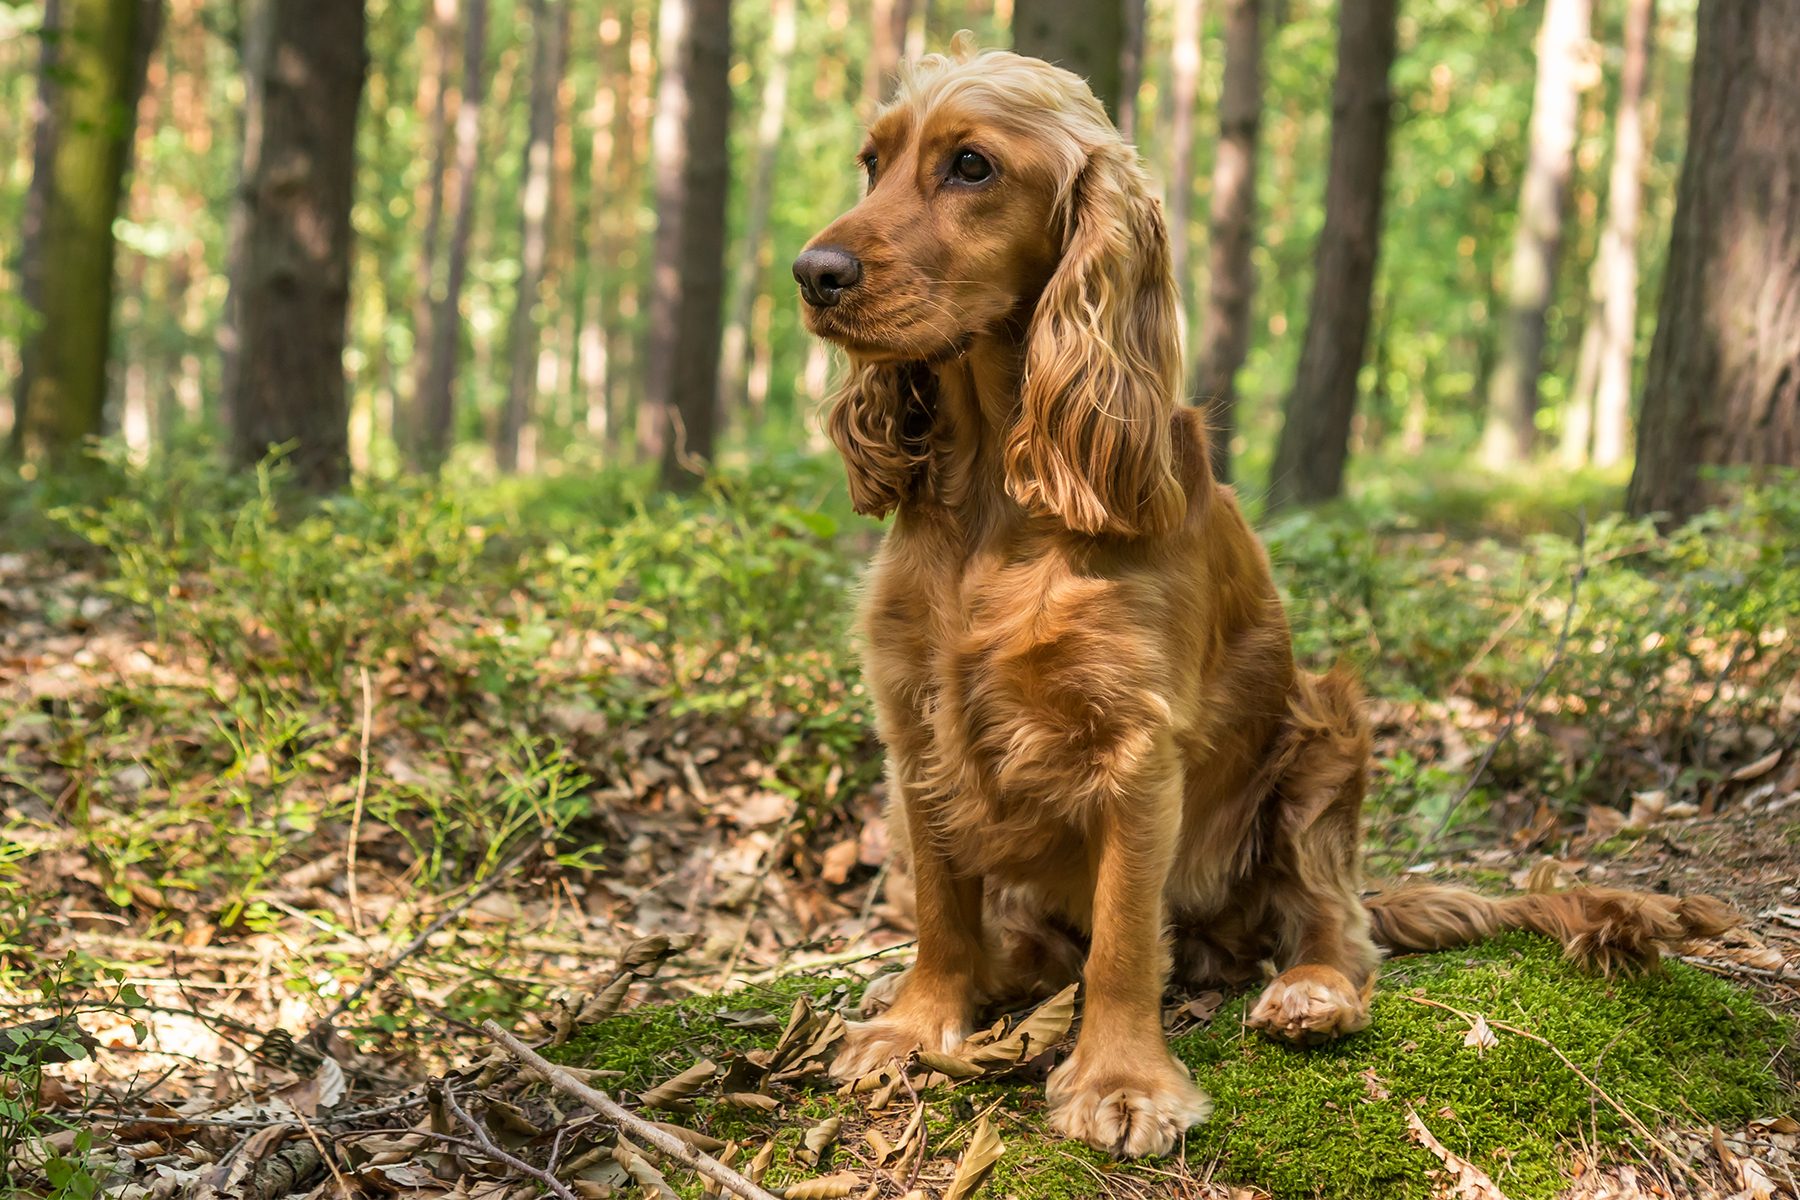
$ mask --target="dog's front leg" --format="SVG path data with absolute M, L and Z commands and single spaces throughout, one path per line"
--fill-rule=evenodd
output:
M 982 927 L 983 888 L 980 878 L 958 874 L 934 828 L 934 815 L 929 804 L 921 803 L 912 789 L 902 789 L 916 895 L 917 952 L 914 965 L 906 972 L 892 1005 L 875 1020 L 853 1024 L 831 1070 L 840 1079 L 854 1079 L 892 1060 L 905 1058 L 916 1050 L 946 1051 L 956 1049 L 972 1032 L 981 979 L 986 969 Z
M 1179 769 L 1169 766 L 1129 798 L 1113 799 L 1099 821 L 1092 917 L 1092 943 L 1085 970 L 1083 1021 L 1074 1053 L 1052 1073 L 1047 1087 L 1053 1129 L 1121 1157 L 1170 1153 L 1179 1135 L 1207 1115 L 1210 1105 L 1168 1048 L 1161 1024 L 1161 1000 L 1170 965 L 1164 939 L 1166 886 L 1179 837 L 1181 805 Z

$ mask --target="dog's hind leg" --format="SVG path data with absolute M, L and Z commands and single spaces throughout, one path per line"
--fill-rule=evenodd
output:
M 1310 1044 L 1364 1029 L 1379 958 L 1360 893 L 1360 816 L 1370 744 L 1357 690 L 1346 676 L 1298 677 L 1272 798 L 1276 806 L 1264 886 L 1271 890 L 1266 900 L 1280 972 L 1252 1008 L 1246 1023 L 1276 1037 Z

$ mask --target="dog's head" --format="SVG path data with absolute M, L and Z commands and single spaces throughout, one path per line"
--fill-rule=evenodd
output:
M 1179 376 L 1178 303 L 1161 209 L 1131 147 L 1124 143 L 1083 79 L 1047 63 L 998 50 L 975 54 L 960 34 L 950 55 L 926 56 L 905 74 L 897 99 L 877 114 L 858 160 L 869 181 L 864 199 L 815 237 L 795 262 L 808 329 L 846 349 L 852 368 L 827 423 L 849 467 L 853 500 L 860 510 L 882 516 L 910 495 L 924 467 L 932 412 L 931 367 L 956 357 L 986 334 L 1015 339 L 1025 350 L 1018 409 L 1006 434 L 1006 489 L 1027 510 L 1054 516 L 1079 533 L 1129 535 L 1165 530 L 1179 521 L 1184 499 L 1173 469 L 1170 425 Z

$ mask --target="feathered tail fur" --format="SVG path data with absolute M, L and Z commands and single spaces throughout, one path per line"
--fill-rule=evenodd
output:
M 1367 899 L 1375 943 L 1391 951 L 1422 951 L 1457 947 L 1506 930 L 1530 930 L 1560 942 L 1568 958 L 1605 973 L 1650 971 L 1659 965 L 1662 953 L 1691 938 L 1714 936 L 1742 925 L 1743 918 L 1730 906 L 1710 896 L 1675 897 L 1598 886 L 1582 887 L 1559 893 L 1529 893 L 1497 900 L 1460 888 L 1433 885 L 1405 887 Z

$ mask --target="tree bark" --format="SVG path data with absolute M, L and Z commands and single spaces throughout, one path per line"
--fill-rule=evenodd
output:
M 243 0 L 239 7 L 239 40 L 240 72 L 245 90 L 240 137 L 238 185 L 227 227 L 226 244 L 227 291 L 217 339 L 221 365 L 220 396 L 233 396 L 238 389 L 241 357 L 242 295 L 248 234 L 252 218 L 251 193 L 259 162 L 263 136 L 264 73 L 267 68 L 275 0 Z M 231 415 L 227 405 L 219 406 L 227 426 Z
M 1013 12 L 1014 49 L 1019 53 L 1044 59 L 1082 75 L 1110 114 L 1119 114 L 1122 89 L 1122 62 L 1125 39 L 1124 0 L 1015 0 Z
M 1716 498 L 1714 487 L 1700 475 L 1704 466 L 1800 466 L 1800 135 L 1800 75 L 1800 0 L 1709 0 L 1701 6 L 1690 90 L 1690 129 L 1678 192 L 1664 291 L 1646 376 L 1628 508 L 1635 515 L 1660 514 L 1671 520 L 1685 519 Z
M 1192 393 L 1208 408 L 1212 472 L 1221 482 L 1231 482 L 1236 401 L 1235 380 L 1248 352 L 1252 304 L 1256 285 L 1252 256 L 1255 240 L 1257 162 L 1262 106 L 1262 51 L 1261 0 L 1227 0 L 1225 11 L 1225 59 L 1219 115 L 1220 133 L 1214 163 L 1210 215 L 1208 302 L 1202 325 Z
M 396 443 L 404 448 L 408 460 L 417 463 L 424 457 L 426 420 L 422 401 L 433 334 L 444 206 L 451 153 L 451 74 L 454 58 L 459 0 L 432 0 L 432 51 L 423 68 L 420 91 L 421 107 L 428 106 L 427 142 L 430 156 L 424 201 L 425 220 L 415 272 L 412 333 L 415 364 L 403 429 L 396 430 Z
M 1602 290 L 1601 327 L 1602 335 L 1595 400 L 1593 462 L 1607 468 L 1623 461 L 1627 450 L 1638 305 L 1638 239 L 1642 207 L 1643 165 L 1645 147 L 1643 108 L 1655 18 L 1655 0 L 1628 0 L 1619 108 L 1615 126 L 1614 151 L 1600 261 L 1606 273 Z
M 893 97 L 898 81 L 898 69 L 904 54 L 907 31 L 913 8 L 913 0 L 871 0 L 872 61 L 868 64 L 864 81 L 865 107 L 869 114 Z M 776 13 L 775 18 L 777 29 L 774 36 L 779 37 L 780 14 Z
M 262 148 L 250 191 L 251 209 L 240 288 L 242 325 L 237 387 L 230 397 L 233 457 L 241 466 L 253 465 L 277 444 L 294 443 L 290 460 L 298 482 L 320 491 L 341 486 L 349 475 L 346 377 L 343 363 L 350 278 L 357 117 L 367 68 L 364 0 L 315 0 L 305 6 L 275 3 L 264 80 Z
M 44 117 L 35 134 L 33 181 L 27 203 L 21 277 L 33 325 L 21 348 L 21 369 L 15 397 L 14 452 L 32 459 L 65 460 L 102 429 L 111 336 L 115 246 L 112 226 L 118 214 L 147 46 L 145 14 L 139 0 L 59 0 L 47 7 L 39 98 Z
M 733 283 L 724 335 L 719 395 L 722 423 L 729 423 L 732 414 L 745 408 L 751 312 L 762 286 L 768 263 L 767 233 L 780 140 L 785 116 L 790 65 L 796 37 L 795 0 L 773 0 L 769 66 L 764 85 L 756 135 L 754 167 L 742 239 L 742 251 Z
M 416 391 L 420 425 L 416 465 L 435 471 L 449 455 L 455 432 L 455 379 L 462 334 L 460 299 L 467 272 L 468 247 L 474 221 L 477 193 L 480 120 L 484 86 L 487 0 L 468 0 L 465 10 L 463 78 L 455 125 L 455 217 L 449 244 L 443 289 L 433 304 L 428 349 L 419 367 L 421 373 Z
M 1139 95 L 1142 87 L 1146 15 L 1146 0 L 1122 0 L 1124 28 L 1122 41 L 1120 97 L 1114 120 L 1122 138 L 1129 143 L 1137 142 L 1139 117 Z
M 1174 22 L 1170 92 L 1172 102 L 1170 168 L 1166 206 L 1173 275 L 1181 295 L 1181 312 L 1187 315 L 1194 289 L 1188 265 L 1194 189 L 1194 133 L 1200 83 L 1203 0 L 1174 0 Z
M 1396 0 L 1343 0 L 1339 17 L 1338 56 L 1323 227 L 1318 249 L 1305 338 L 1271 473 L 1268 504 L 1271 510 L 1292 502 L 1311 503 L 1340 496 L 1361 366 L 1366 352 L 1379 247 L 1392 106 L 1389 74 L 1396 52 Z
M 723 294 L 723 267 L 729 164 L 727 141 L 730 105 L 730 0 L 661 0 L 658 55 L 661 72 L 652 138 L 658 221 L 650 283 L 648 358 L 640 435 L 645 451 L 660 462 L 663 486 L 682 490 L 697 485 L 713 453 Z
M 1481 458 L 1490 467 L 1503 468 L 1525 459 L 1535 446 L 1538 385 L 1545 350 L 1547 313 L 1553 294 L 1562 242 L 1591 20 L 1591 0 L 1547 0 L 1538 46 L 1538 63 L 1526 165 L 1512 252 L 1502 351 L 1490 382 Z
M 506 473 L 519 469 L 521 437 L 535 408 L 539 344 L 538 310 L 551 222 L 552 158 L 556 119 L 556 97 L 562 75 L 561 10 L 568 0 L 529 0 L 534 45 L 522 198 L 520 272 L 510 329 L 510 367 L 507 397 L 498 422 L 495 442 L 496 466 Z

